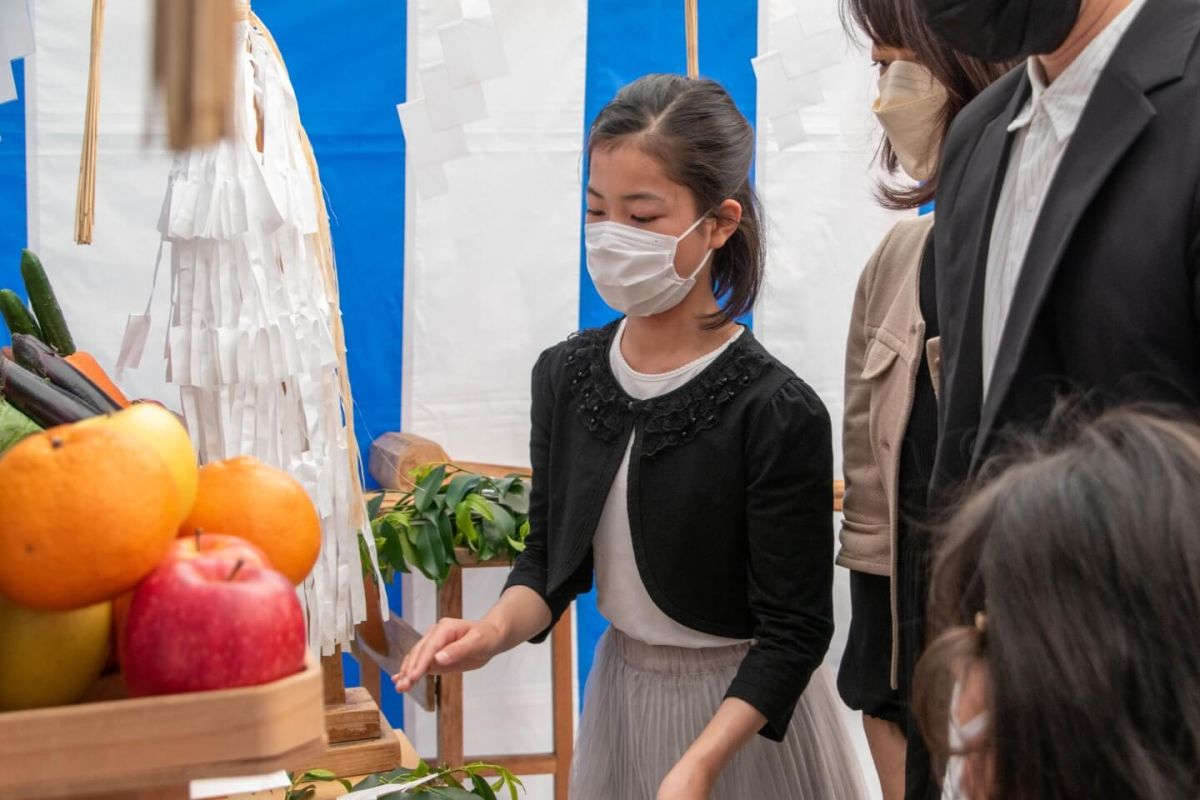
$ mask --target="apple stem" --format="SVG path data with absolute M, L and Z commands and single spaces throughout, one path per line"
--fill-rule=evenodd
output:
M 198 552 L 199 552 L 201 544 L 202 529 L 198 527 L 194 531 L 195 540 L 195 544 Z
M 56 436 L 51 438 L 50 442 L 53 449 L 61 449 L 64 445 L 64 441 L 59 437 Z
M 245 559 L 239 559 L 236 563 L 228 577 L 226 581 L 233 581 L 234 579 L 245 563 Z

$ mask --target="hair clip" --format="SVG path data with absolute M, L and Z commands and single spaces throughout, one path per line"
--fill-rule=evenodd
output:
M 981 633 L 987 633 L 987 615 L 985 611 L 980 611 L 975 614 L 974 623 L 975 628 Z

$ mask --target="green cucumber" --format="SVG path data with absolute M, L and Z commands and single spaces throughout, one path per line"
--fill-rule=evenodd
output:
M 39 259 L 31 250 L 22 250 L 21 271 L 34 313 L 41 325 L 43 341 L 62 356 L 72 355 L 76 350 L 65 319 L 45 271 Z
M 9 289 L 0 290 L 0 314 L 2 314 L 11 334 L 27 334 L 42 340 L 42 330 L 26 305 L 16 293 Z

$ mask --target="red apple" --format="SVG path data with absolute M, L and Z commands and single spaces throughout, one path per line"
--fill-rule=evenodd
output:
M 197 531 L 195 535 L 180 538 L 173 544 L 164 561 L 186 560 L 202 556 L 208 556 L 225 559 L 235 563 L 240 561 L 263 568 L 271 568 L 267 556 L 254 544 L 235 536 Z M 119 664 L 121 649 L 120 644 L 123 638 L 128 611 L 134 590 L 130 590 L 113 600 L 113 660 Z
M 262 685 L 302 670 L 306 652 L 304 616 L 293 586 L 282 574 L 246 562 L 236 563 L 220 557 L 200 556 L 190 559 L 165 561 L 137 587 L 130 604 L 121 649 L 126 686 L 131 697 Z
M 194 535 L 180 537 L 169 550 L 165 560 L 189 559 L 204 556 L 217 557 L 236 562 L 240 560 L 247 564 L 269 569 L 271 565 L 267 556 L 260 548 L 245 539 L 227 534 L 211 533 L 197 530 Z

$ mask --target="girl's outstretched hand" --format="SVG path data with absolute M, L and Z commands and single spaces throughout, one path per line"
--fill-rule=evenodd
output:
M 399 672 L 392 677 L 396 690 L 400 692 L 407 692 L 426 675 L 459 672 L 477 669 L 483 666 L 504 649 L 504 638 L 496 626 L 489 622 L 444 618 L 430 629 L 405 658 Z

